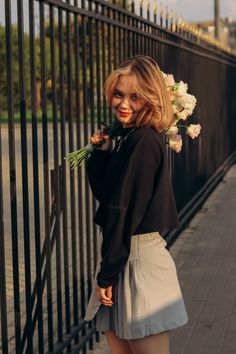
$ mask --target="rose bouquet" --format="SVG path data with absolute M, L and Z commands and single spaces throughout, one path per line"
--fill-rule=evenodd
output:
M 187 135 L 188 135 L 193 139 L 197 137 L 200 134 L 201 128 L 200 124 L 192 124 L 188 125 L 184 123 L 189 116 L 192 115 L 194 109 L 196 105 L 196 97 L 187 93 L 188 85 L 182 81 L 176 83 L 172 74 L 166 74 L 162 72 L 162 73 L 167 89 L 169 93 L 173 109 L 174 120 L 173 124 L 169 129 L 165 131 L 167 138 L 167 143 L 170 148 L 177 152 L 177 153 L 181 151 L 182 145 L 182 138 L 180 133 L 179 135 L 179 129 L 184 128 Z
M 69 162 L 70 166 L 73 170 L 76 166 L 81 166 L 82 163 L 84 159 L 88 157 L 94 149 L 99 148 L 105 141 L 105 136 L 107 135 L 113 138 L 117 137 L 122 135 L 122 132 L 123 128 L 121 124 L 118 120 L 114 119 L 109 127 L 107 125 L 103 123 L 106 127 L 101 131 L 98 133 L 93 135 L 90 140 L 90 143 L 88 144 L 83 148 L 76 151 L 70 152 L 66 157 L 67 161 Z
M 174 122 L 170 128 L 164 132 L 167 138 L 167 143 L 170 149 L 174 150 L 177 153 L 181 151 L 182 145 L 182 138 L 179 132 L 180 128 L 184 128 L 187 135 L 194 139 L 200 134 L 201 128 L 200 124 L 193 124 L 187 125 L 180 121 L 185 121 L 192 114 L 196 104 L 196 97 L 187 93 L 188 85 L 182 81 L 176 83 L 172 74 L 166 74 L 162 72 L 166 87 L 169 94 L 173 109 Z M 106 126 L 101 132 L 94 134 L 89 143 L 83 148 L 73 152 L 71 152 L 65 157 L 69 163 L 72 169 L 81 165 L 84 159 L 88 157 L 93 150 L 100 147 L 105 141 L 105 136 L 107 135 L 114 138 L 122 135 L 123 128 L 121 123 L 118 120 L 114 119 L 110 126 Z

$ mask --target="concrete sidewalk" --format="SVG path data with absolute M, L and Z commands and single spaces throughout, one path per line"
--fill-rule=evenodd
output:
M 180 236 L 170 250 L 171 255 L 175 261 L 182 290 L 189 318 L 188 324 L 171 332 L 171 354 L 236 354 L 236 166 L 234 165 L 227 174 L 222 182 L 216 189 Z M 104 338 L 91 353 L 96 354 L 106 354 L 110 353 Z

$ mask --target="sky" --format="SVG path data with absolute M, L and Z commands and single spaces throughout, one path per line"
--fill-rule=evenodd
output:
M 209 20 L 213 19 L 214 13 L 214 0 L 162 0 L 163 7 L 169 4 L 169 8 L 172 8 L 174 12 L 176 12 L 188 22 L 195 22 L 200 21 Z M 220 11 L 221 17 L 231 16 L 236 21 L 236 0 L 220 0 Z M 12 9 L 12 22 L 16 22 L 17 0 L 0 0 L 0 23 L 5 24 L 4 13 L 5 9 L 4 8 L 5 1 L 10 1 Z M 160 1 L 150 0 L 151 7 L 155 3 L 160 5 Z M 26 9 L 28 9 L 28 0 L 23 0 Z M 25 14 L 25 26 L 27 29 L 28 18 Z M 136 5 L 138 8 L 139 1 L 140 0 L 136 0 Z M 148 2 L 148 0 L 143 0 L 144 4 Z M 38 2 L 35 1 L 37 12 L 37 6 Z
M 168 1 L 163 1 L 163 4 L 169 4 L 170 9 L 171 8 L 180 15 L 188 22 L 195 22 L 199 21 L 212 20 L 214 16 L 214 0 L 170 0 Z M 220 13 L 221 17 L 231 16 L 232 18 L 236 20 L 236 0 L 220 0 Z

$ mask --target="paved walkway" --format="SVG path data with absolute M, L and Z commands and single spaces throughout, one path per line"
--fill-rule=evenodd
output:
M 189 318 L 188 324 L 176 330 L 171 333 L 171 354 L 236 354 L 236 164 L 229 171 L 222 182 L 217 188 L 171 248 L 170 252 L 176 264 L 180 282 Z M 97 354 L 110 354 L 105 338 L 92 353 Z

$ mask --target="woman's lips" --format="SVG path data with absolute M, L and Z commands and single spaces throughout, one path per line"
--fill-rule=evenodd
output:
M 120 116 L 123 117 L 127 117 L 131 115 L 132 115 L 133 112 L 129 112 L 121 111 L 120 110 L 118 111 Z

